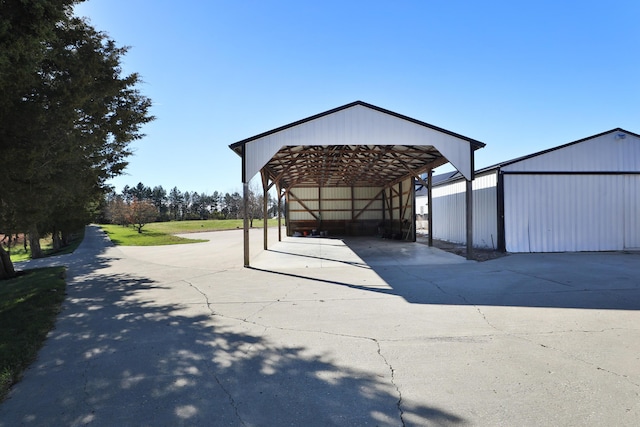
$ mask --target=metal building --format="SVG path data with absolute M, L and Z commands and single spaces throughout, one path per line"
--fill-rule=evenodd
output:
M 446 163 L 451 163 L 469 186 L 466 196 L 471 199 L 470 185 L 474 172 L 474 151 L 483 147 L 483 143 L 409 117 L 362 102 L 357 101 L 229 145 L 242 159 L 242 178 L 246 207 L 249 180 L 260 172 L 265 193 L 275 186 L 279 198 L 286 199 L 286 223 L 288 235 L 316 233 L 323 235 L 372 235 L 384 232 L 391 237 L 415 239 L 415 180 L 428 184 L 421 176 Z M 249 266 L 248 239 L 248 216 L 245 212 L 244 263 Z M 469 208 L 464 214 L 467 219 L 469 257 L 472 245 L 471 233 L 472 213 Z M 263 247 L 267 248 L 266 220 Z
M 603 133 L 476 171 L 473 187 L 473 241 L 475 247 L 493 248 L 510 252 L 557 252 L 621 250 L 640 248 L 640 135 L 618 128 Z M 433 203 L 434 238 L 461 243 L 465 242 L 464 228 L 460 224 L 464 219 L 457 211 L 465 204 L 463 194 L 464 182 L 456 175 L 432 188 Z

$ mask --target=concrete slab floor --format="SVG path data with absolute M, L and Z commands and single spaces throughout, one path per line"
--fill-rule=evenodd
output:
M 310 425 L 564 425 L 640 425 L 640 253 L 529 254 L 511 255 L 479 264 L 420 244 L 370 239 L 354 240 L 291 238 L 278 243 L 274 230 L 270 230 L 270 249 L 262 250 L 262 230 L 251 230 L 252 269 L 242 268 L 242 231 L 207 233 L 208 243 L 150 248 L 112 247 L 100 232 L 90 226 L 84 244 L 72 255 L 48 261 L 69 265 L 68 296 L 56 326 L 31 369 L 0 406 L 0 426 L 28 425 L 229 425 L 233 426 Z

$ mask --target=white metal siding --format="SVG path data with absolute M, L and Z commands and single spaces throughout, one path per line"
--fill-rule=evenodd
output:
M 479 176 L 473 181 L 473 243 L 475 247 L 496 249 L 498 244 L 497 233 L 497 176 L 495 172 L 487 175 Z
M 625 202 L 624 223 L 624 249 L 640 249 L 640 175 L 628 175 L 624 177 L 625 190 L 624 198 Z
M 340 200 L 350 204 L 351 194 L 351 187 L 322 187 L 320 192 L 322 200 L 331 199 L 340 199 Z M 346 205 L 341 207 L 347 208 L 351 206 Z M 316 199 L 318 193 L 316 188 Z
M 519 171 L 586 172 L 602 171 L 607 172 L 619 172 L 640 171 L 640 138 L 627 134 L 624 139 L 617 138 L 618 132 L 613 132 L 607 134 L 558 149 L 505 166 L 501 169 L 505 172 Z
M 290 220 L 312 220 L 316 219 L 308 212 L 304 211 L 297 211 L 293 212 L 291 211 L 290 210 L 289 215 Z M 290 209 L 303 209 L 300 205 L 295 202 L 291 202 L 290 205 Z
M 348 187 L 324 187 L 320 188 L 300 187 L 289 190 L 293 197 L 289 197 L 289 220 L 314 220 L 314 216 L 305 209 L 298 199 L 315 214 L 320 215 L 322 220 L 339 220 L 352 221 L 352 215 L 357 215 L 366 205 L 367 209 L 358 216 L 357 220 L 382 220 L 382 200 L 376 200 L 372 203 L 368 203 L 380 194 L 381 189 L 373 187 L 354 187 L 352 200 L 352 189 Z
M 248 182 L 275 154 L 281 148 L 285 146 L 312 145 L 408 145 L 433 146 L 441 153 L 465 176 L 471 176 L 470 143 L 455 136 L 385 113 L 360 105 L 350 107 L 254 140 L 245 145 L 245 158 L 246 164 L 244 182 Z
M 315 199 L 316 201 L 318 198 L 319 192 L 318 188 L 297 187 L 290 190 L 290 193 L 299 199 L 303 201 Z
M 354 187 L 354 197 L 360 199 L 372 199 L 378 196 L 382 189 L 377 187 Z
M 640 176 L 623 172 L 640 172 L 640 138 L 625 133 L 622 139 L 617 131 L 586 140 L 514 163 L 503 167 L 505 187 L 505 238 L 507 251 L 516 252 L 606 251 L 640 247 Z M 561 172 L 565 174 L 542 175 L 535 172 Z M 525 175 L 511 175 L 507 172 L 532 172 Z M 596 174 L 603 171 L 610 174 Z
M 321 218 L 324 220 L 346 220 L 350 219 L 352 214 L 351 191 L 351 187 L 322 187 L 320 191 L 321 195 L 321 199 L 320 203 L 321 207 Z
M 465 184 L 464 180 L 433 188 L 432 195 L 433 210 L 432 215 L 433 224 L 432 225 L 434 238 L 451 242 L 462 243 L 466 242 Z
M 296 188 L 291 190 L 290 191 L 291 195 L 296 197 L 289 197 L 288 207 L 290 220 L 313 220 L 315 219 L 312 214 L 307 211 L 297 199 L 299 199 L 310 209 L 316 213 L 318 208 L 318 188 Z
M 625 248 L 625 211 L 637 216 L 638 209 L 625 200 L 625 181 L 635 182 L 622 175 L 504 175 L 505 201 L 505 228 L 506 248 L 508 252 L 547 252 L 620 250 Z M 627 227 L 633 227 L 630 221 Z
M 458 181 L 453 183 L 435 187 L 432 194 L 433 200 L 433 226 L 434 238 L 462 244 L 466 242 L 466 181 Z M 496 248 L 498 243 L 497 236 L 497 180 L 495 172 L 485 175 L 479 176 L 472 182 L 473 194 L 473 246 L 481 248 Z

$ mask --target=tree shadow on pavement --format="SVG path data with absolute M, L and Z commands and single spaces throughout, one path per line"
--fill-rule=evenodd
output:
M 405 425 L 409 419 L 419 419 L 438 425 L 463 424 L 465 420 L 447 411 L 426 405 L 409 405 L 403 402 L 392 381 L 392 373 L 382 377 L 368 371 L 344 367 L 329 354 L 316 354 L 304 346 L 275 342 L 264 334 L 264 328 L 237 320 L 232 321 L 207 312 L 207 303 L 177 303 L 150 297 L 176 291 L 174 283 L 171 290 L 141 275 L 113 273 L 110 267 L 119 260 L 116 256 L 109 256 L 99 249 L 88 250 L 69 266 L 72 273 L 64 308 L 38 359 L 0 407 L 0 426 L 119 425 L 218 425 L 241 426 L 274 425 Z M 185 293 L 190 286 L 184 282 Z

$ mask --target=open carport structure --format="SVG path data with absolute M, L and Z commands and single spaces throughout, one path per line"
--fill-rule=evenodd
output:
M 478 141 L 429 124 L 361 101 L 357 101 L 234 143 L 229 147 L 242 157 L 242 177 L 245 206 L 244 223 L 244 265 L 249 266 L 248 184 L 252 177 L 260 172 L 265 196 L 265 210 L 268 190 L 276 187 L 279 202 L 284 198 L 287 206 L 286 217 L 287 234 L 373 235 L 379 232 L 393 238 L 415 239 L 415 182 L 419 181 L 429 188 L 433 169 L 449 162 L 466 178 L 468 185 L 466 206 L 472 206 L 472 194 L 470 186 L 474 172 L 474 151 L 486 145 Z M 472 249 L 472 210 L 467 208 L 467 251 L 470 258 Z M 263 248 L 267 249 L 266 217 Z

